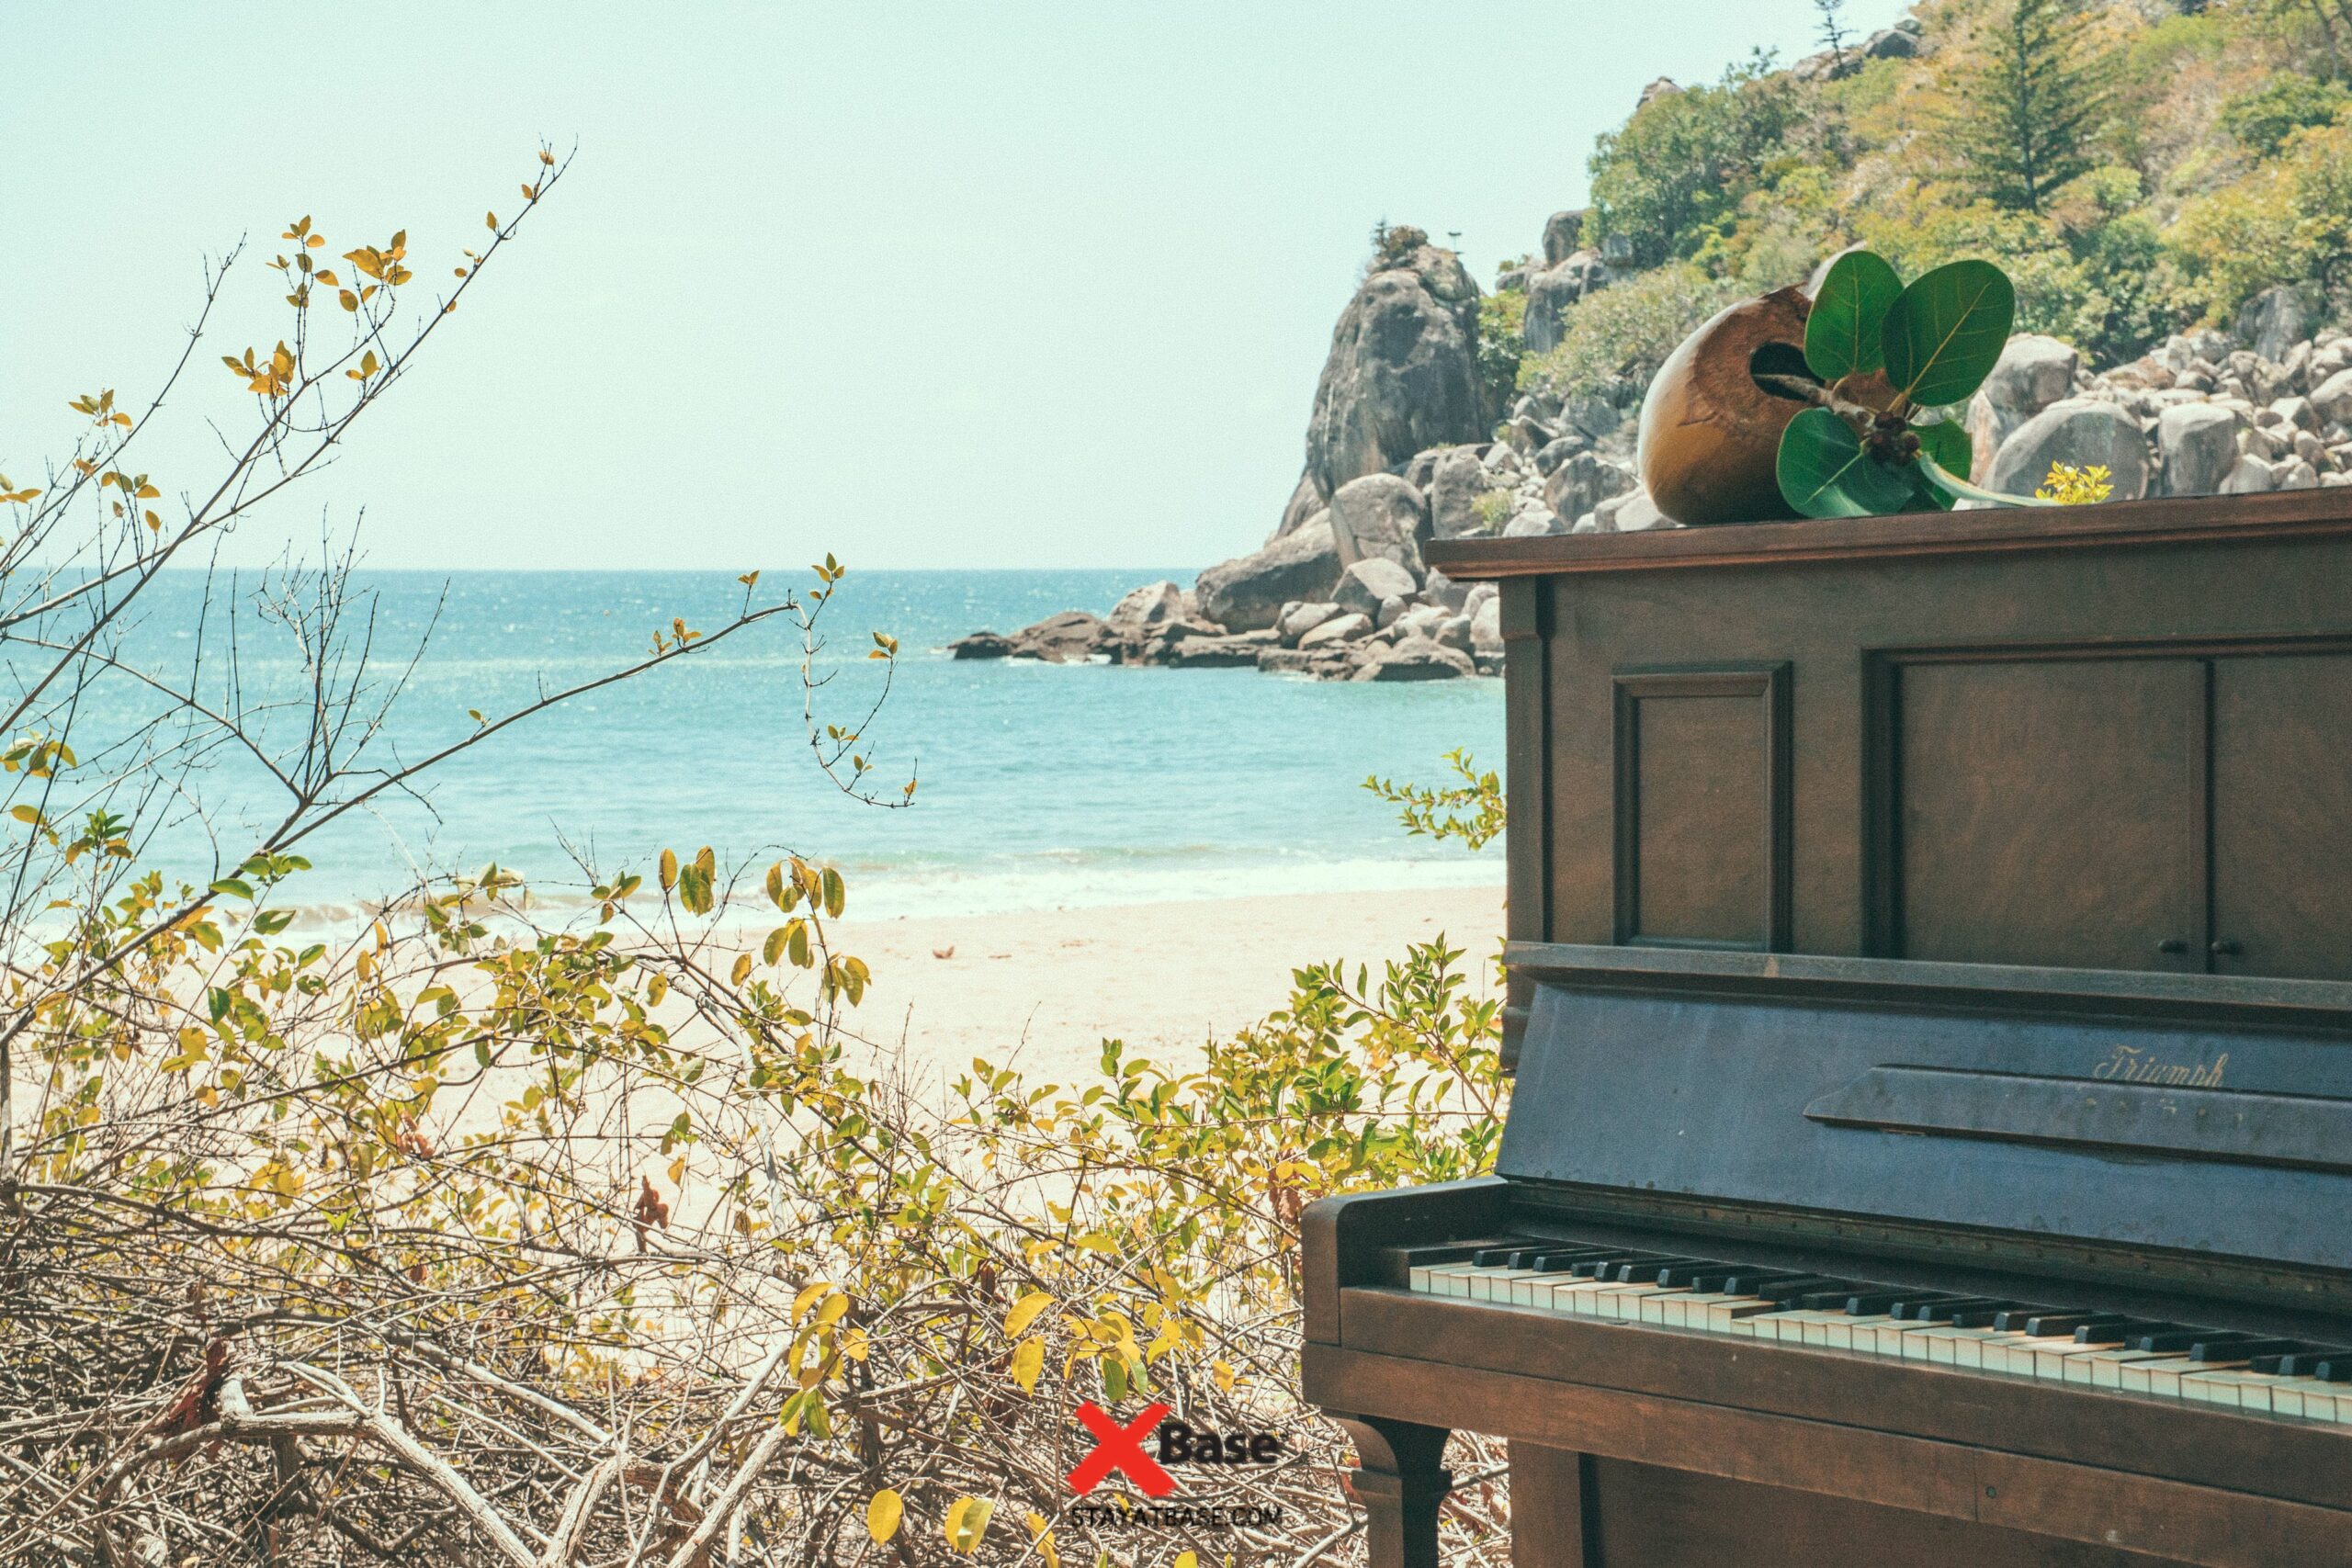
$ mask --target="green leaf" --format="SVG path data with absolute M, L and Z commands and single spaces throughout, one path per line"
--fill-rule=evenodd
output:
M 1816 518 L 1880 515 L 1917 509 L 1917 476 L 1906 469 L 1891 468 L 1868 457 L 1849 425 L 1825 409 L 1802 410 L 1784 431 L 1777 459 L 1777 477 L 1785 501 L 1803 516 Z
M 1871 252 L 1855 250 L 1841 256 L 1830 267 L 1811 308 L 1806 323 L 1804 352 L 1807 367 L 1825 382 L 1834 382 L 1850 373 L 1880 370 L 1885 364 L 1883 324 L 1889 310 L 1903 290 L 1901 279 L 1890 264 Z
M 272 910 L 262 912 L 256 916 L 254 922 L 254 929 L 263 935 L 274 935 L 285 930 L 293 919 L 293 910 Z
M 209 891 L 228 896 L 232 896 L 250 901 L 254 897 L 254 890 L 249 884 L 240 878 L 223 878 L 209 884 Z
M 1917 466 L 1925 482 L 1946 501 L 1969 500 L 1991 505 L 2007 507 L 2043 506 L 2059 504 L 2035 496 L 2025 496 L 1990 491 L 1974 485 L 1943 468 L 1923 450 L 1922 458 Z
M 1947 420 L 1913 426 L 1913 433 L 1920 439 L 1922 455 L 1950 473 L 1964 476 L 1973 468 L 1973 443 L 1964 427 L 1958 421 Z
M 1884 368 L 1894 389 L 1919 406 L 1957 404 L 1974 392 L 1996 363 L 2009 333 L 2015 311 L 2015 290 L 2002 269 L 1987 262 L 1968 259 L 1931 270 L 1906 287 L 1887 312 L 1883 329 Z

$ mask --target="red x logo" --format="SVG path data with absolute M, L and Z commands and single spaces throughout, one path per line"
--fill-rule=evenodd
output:
M 1170 1408 L 1164 1404 L 1153 1404 L 1130 1426 L 1123 1427 L 1091 1401 L 1078 1407 L 1077 1419 L 1099 1438 L 1096 1448 L 1066 1479 L 1080 1496 L 1089 1494 L 1115 1468 L 1125 1472 L 1149 1498 L 1166 1497 L 1176 1488 L 1172 1478 L 1140 1446 L 1141 1438 L 1155 1427 Z

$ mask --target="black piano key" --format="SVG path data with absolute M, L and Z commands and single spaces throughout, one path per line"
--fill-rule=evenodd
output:
M 1474 1252 L 1469 1260 L 1476 1268 L 1510 1267 L 1509 1260 L 1516 1255 L 1517 1247 L 1488 1247 Z
M 2068 1335 L 2087 1328 L 2103 1328 L 2130 1321 L 2125 1314 L 2098 1313 L 2079 1309 L 2050 1308 L 2022 1308 L 2004 1316 L 1996 1325 L 2008 1331 L 2020 1331 L 2038 1337 Z
M 2015 1308 L 2007 1306 L 1985 1306 L 1972 1308 L 1964 1308 L 1951 1312 L 1947 1320 L 1955 1327 L 1976 1328 L 1992 1328 L 2005 1313 Z
M 1547 1272 L 1566 1271 L 1577 1263 L 1597 1258 L 1605 1255 L 1604 1249 L 1587 1247 L 1548 1249 L 1539 1253 L 1528 1266 Z
M 2201 1362 L 2222 1360 L 2246 1360 L 2256 1356 L 2288 1353 L 2306 1348 L 2301 1342 L 2280 1338 L 2267 1338 L 2243 1334 L 2218 1334 L 2189 1346 L 2189 1359 Z
M 2352 1382 L 2352 1354 L 2338 1353 L 2316 1360 L 2307 1369 L 2301 1368 L 2299 1361 L 2297 1375 L 2310 1376 L 2319 1381 L 2334 1382 Z
M 2318 1378 L 2324 1381 L 2352 1381 L 2352 1349 L 2331 1346 L 2318 1346 L 2287 1354 L 2278 1358 L 2279 1364 L 2275 1370 L 2283 1375 Z M 2331 1378 L 2317 1369 L 2324 1365 L 2332 1365 L 2345 1370 L 2346 1375 Z
M 1704 1260 L 1690 1258 L 1660 1258 L 1633 1260 L 1620 1265 L 1613 1276 L 1618 1282 L 1648 1282 L 1656 1279 L 1660 1269 L 1677 1263 L 1687 1265 L 1696 1264 Z
M 1874 1316 L 1887 1314 L 1894 1304 L 1905 1297 L 1902 1292 L 1867 1292 L 1848 1295 L 1842 1305 L 1842 1310 L 1849 1314 L 1859 1316 Z
M 2174 1326 L 2128 1334 L 2125 1341 L 2133 1348 L 2147 1352 L 2184 1351 L 2199 1342 L 2219 1337 L 2222 1332 L 2209 1327 L 2184 1327 Z
M 1950 1323 L 1955 1313 L 1980 1309 L 1997 1314 L 2000 1311 L 2015 1307 L 2017 1303 L 1988 1297 L 1915 1296 L 1896 1304 L 1892 1314 L 1899 1320 L 1907 1321 Z
M 1688 1289 L 1713 1289 L 1713 1285 L 1702 1285 L 1698 1282 L 1702 1279 L 1720 1280 L 1736 1270 L 1731 1266 L 1712 1260 L 1693 1260 L 1663 1265 L 1657 1273 L 1657 1282 L 1662 1286 Z
M 1786 1280 L 1803 1279 L 1809 1282 L 1818 1278 L 1796 1270 L 1761 1267 L 1747 1267 L 1727 1274 L 1721 1288 L 1724 1293 L 1745 1296 L 1757 1296 L 1761 1286 Z
M 1570 1264 L 1568 1271 L 1577 1278 L 1603 1279 L 1613 1278 L 1617 1269 L 1629 1263 L 1645 1260 L 1656 1260 L 1662 1264 L 1669 1259 L 1667 1255 L 1620 1249 L 1591 1258 Z
M 1801 1276 L 1760 1284 L 1755 1289 L 1742 1293 L 1770 1302 L 1784 1308 L 1792 1307 L 1804 1296 L 1836 1290 L 1850 1293 L 1855 1288 L 1854 1281 L 1843 1281 L 1825 1277 L 1804 1277 Z
M 2073 1331 L 2077 1343 L 2122 1344 L 2145 1332 L 2166 1330 L 2178 1326 L 2168 1322 L 2133 1318 L 2123 1314 L 2109 1314 L 2095 1318 Z

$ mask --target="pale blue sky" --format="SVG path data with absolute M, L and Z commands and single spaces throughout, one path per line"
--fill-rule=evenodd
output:
M 1 8 L 0 468 L 22 484 L 73 437 L 74 392 L 150 388 L 194 312 L 200 257 L 249 232 L 266 261 L 286 220 L 311 212 L 336 252 L 406 225 L 419 281 L 442 280 L 488 209 L 511 209 L 539 136 L 580 150 L 571 175 L 339 467 L 235 546 L 250 560 L 366 502 L 370 560 L 386 567 L 787 567 L 831 548 L 854 567 L 1200 566 L 1260 543 L 1295 478 L 1315 377 L 1376 219 L 1454 231 L 1483 284 L 1498 258 L 1533 247 L 1546 213 L 1584 200 L 1586 153 L 1654 76 L 1707 80 L 1758 44 L 1792 58 L 1811 49 L 1811 0 L 1397 4 L 1385 0 L 782 5 L 404 4 L 389 9 L 10 0 Z M 279 336 L 273 276 L 249 263 L 216 349 Z M 188 408 L 236 412 L 241 396 L 208 349 Z M 191 445 L 153 469 L 168 491 L 201 478 L 204 453 Z M 1849 0 L 1857 31 L 1900 16 L 1900 0 Z

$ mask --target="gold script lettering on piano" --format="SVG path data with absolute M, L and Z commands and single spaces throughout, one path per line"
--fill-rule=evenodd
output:
M 2221 1088 L 2230 1054 L 2224 1050 L 2211 1062 L 2193 1065 L 2166 1062 L 2151 1056 L 2144 1048 L 2118 1043 L 2109 1056 L 2094 1068 L 2092 1076 L 2097 1079 L 2183 1087 Z

